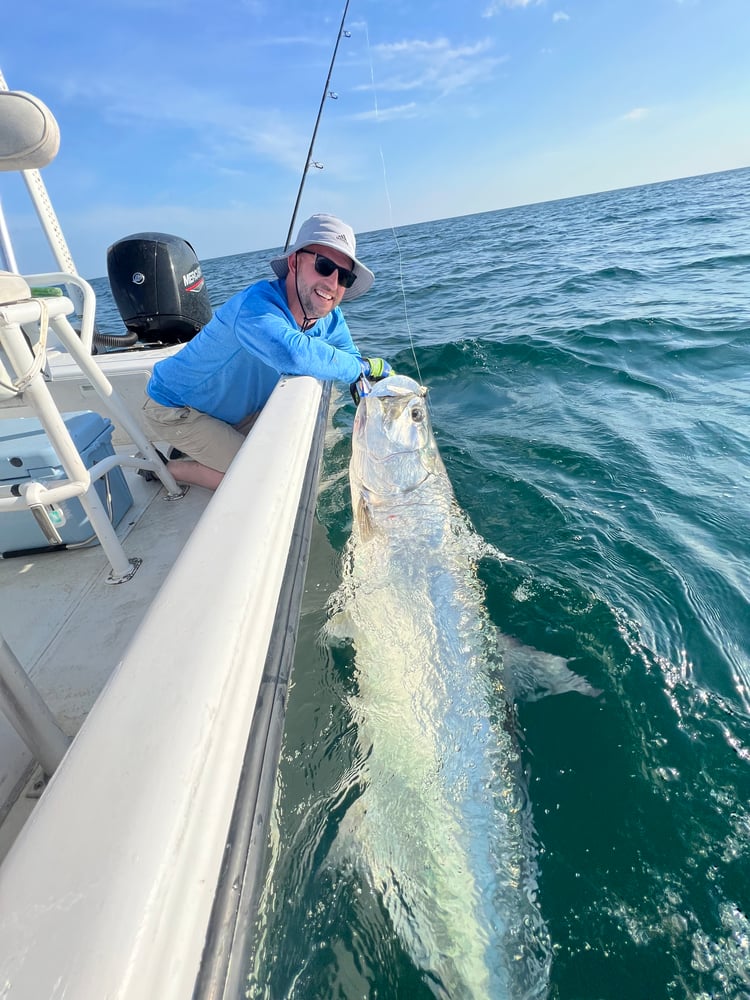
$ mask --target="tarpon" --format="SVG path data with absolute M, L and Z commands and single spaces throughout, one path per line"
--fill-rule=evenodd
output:
M 343 582 L 332 600 L 328 634 L 352 641 L 355 650 L 357 692 L 351 699 L 363 765 L 362 792 L 339 833 L 355 840 L 374 890 L 381 896 L 398 936 L 436 996 L 448 998 L 535 998 L 547 995 L 551 954 L 549 936 L 538 905 L 531 821 L 515 732 L 508 661 L 534 660 L 547 676 L 546 687 L 587 689 L 559 657 L 528 650 L 501 637 L 488 616 L 475 564 L 488 549 L 457 504 L 432 431 L 423 387 L 406 376 L 393 376 L 373 385 L 358 405 L 353 427 L 350 475 L 354 523 L 345 558 Z

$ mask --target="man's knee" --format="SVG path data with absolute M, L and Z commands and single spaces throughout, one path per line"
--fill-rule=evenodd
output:
M 192 459 L 219 473 L 225 473 L 244 442 L 244 435 L 226 422 L 190 407 L 166 407 L 148 398 L 144 406 L 144 415 L 155 432 Z

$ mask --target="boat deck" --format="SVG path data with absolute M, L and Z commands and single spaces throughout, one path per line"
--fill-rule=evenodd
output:
M 165 501 L 165 491 L 159 481 L 147 482 L 130 469 L 123 469 L 134 500 L 116 531 L 129 558 L 140 557 L 143 561 L 133 578 L 124 584 L 108 585 L 109 565 L 100 546 L 0 559 L 0 631 L 67 735 L 75 736 L 118 662 L 179 553 L 213 494 L 193 486 L 181 500 Z M 0 860 L 4 857 L 36 801 L 41 772 L 10 724 L 0 715 Z

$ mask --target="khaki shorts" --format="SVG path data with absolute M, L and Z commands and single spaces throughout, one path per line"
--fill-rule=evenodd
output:
M 151 439 L 157 441 L 164 441 L 177 448 L 190 458 L 218 472 L 225 473 L 236 455 L 257 418 L 259 413 L 251 414 L 238 424 L 234 426 L 189 407 L 171 407 L 163 406 L 147 396 L 142 409 L 143 421 Z

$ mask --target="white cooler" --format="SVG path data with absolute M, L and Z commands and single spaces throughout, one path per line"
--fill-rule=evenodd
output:
M 10 488 L 36 481 L 51 485 L 48 481 L 66 478 L 58 457 L 38 420 L 30 418 L 0 420 L 0 488 L 6 496 Z M 114 427 L 111 421 L 94 412 L 84 411 L 64 415 L 64 421 L 85 465 L 88 469 L 114 452 L 111 441 Z M 0 512 L 0 555 L 4 557 L 30 550 L 52 548 L 30 510 Z M 96 481 L 95 488 L 116 527 L 132 504 L 132 497 L 121 468 L 116 467 Z M 94 534 L 79 499 L 73 498 L 59 504 L 65 519 L 64 523 L 55 525 L 65 545 L 84 542 Z M 107 500 L 107 478 L 111 500 Z

